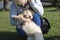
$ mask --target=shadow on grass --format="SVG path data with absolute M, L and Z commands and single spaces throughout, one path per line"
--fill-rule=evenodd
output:
M 0 40 L 25 40 L 26 38 L 27 37 L 23 37 L 23 38 L 18 35 L 17 33 L 13 32 L 0 32 Z M 60 36 L 53 36 L 51 37 L 45 37 L 45 40 L 60 40 Z
M 45 37 L 45 40 L 60 40 L 60 36 L 53 36 L 51 37 Z
M 20 37 L 17 33 L 13 32 L 0 32 L 0 40 L 25 40 L 27 38 L 25 37 Z

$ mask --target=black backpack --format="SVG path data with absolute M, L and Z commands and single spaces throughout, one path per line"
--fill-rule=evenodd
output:
M 49 30 L 51 27 L 49 21 L 45 18 L 41 18 L 41 29 L 43 34 L 47 34 Z

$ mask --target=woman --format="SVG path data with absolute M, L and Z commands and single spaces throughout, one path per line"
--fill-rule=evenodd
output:
M 17 1 L 17 0 L 13 0 L 12 4 L 11 4 L 11 8 L 10 8 L 10 22 L 11 22 L 11 25 L 15 25 L 16 26 L 17 32 L 19 33 L 20 36 L 26 36 L 25 32 L 22 29 L 20 29 L 20 27 L 21 26 L 19 22 L 17 22 L 13 19 L 14 16 L 17 15 L 22 11 L 27 8 L 33 10 L 35 12 L 33 16 L 33 18 L 32 21 L 34 21 L 37 25 L 41 26 L 41 20 L 40 20 L 40 16 L 43 15 L 44 12 L 43 7 L 41 3 L 40 0 L 26 0 L 26 1 L 24 0 L 23 1 L 25 1 L 24 3 L 22 2 L 22 4 L 21 4 L 21 1 L 20 0 Z M 22 4 L 24 4 L 22 5 Z M 19 1 L 20 1 L 20 2 Z

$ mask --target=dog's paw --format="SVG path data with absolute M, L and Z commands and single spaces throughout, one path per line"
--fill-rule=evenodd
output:
M 13 17 L 13 20 L 17 21 L 17 16 L 16 15 L 11 17 Z

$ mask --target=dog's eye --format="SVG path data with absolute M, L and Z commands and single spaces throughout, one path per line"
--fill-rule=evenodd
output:
M 28 17 L 31 18 L 31 16 Z
M 31 16 L 28 17 L 31 19 Z
M 26 15 L 22 16 L 25 17 L 26 17 Z

